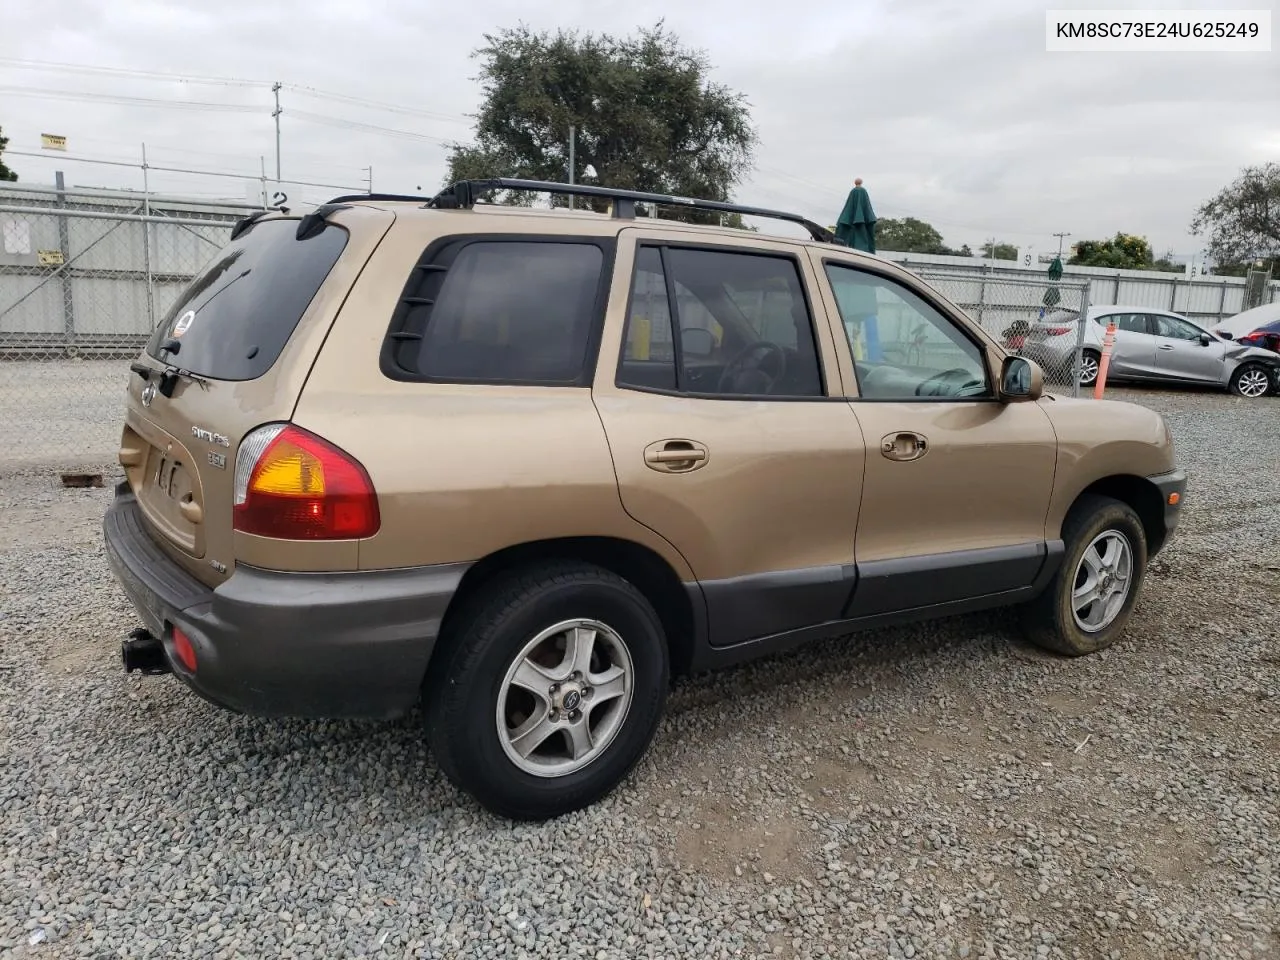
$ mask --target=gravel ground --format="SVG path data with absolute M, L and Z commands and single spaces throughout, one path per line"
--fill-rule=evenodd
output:
M 426 752 L 415 716 L 393 724 L 271 722 L 233 716 L 206 705 L 170 679 L 125 678 L 117 665 L 118 639 L 136 623 L 106 570 L 97 528 L 108 490 L 61 490 L 42 473 L 0 479 L 0 735 L 0 955 L 16 957 L 777 957 L 1280 958 L 1280 558 L 1275 511 L 1280 499 L 1280 400 L 1249 403 L 1220 395 L 1124 392 L 1168 415 L 1191 480 L 1182 530 L 1155 563 L 1126 639 L 1104 655 L 1065 662 L 1022 646 L 1006 613 L 867 634 L 678 685 L 652 751 L 622 789 L 597 807 L 546 825 L 513 825 L 489 816 L 446 784 Z
M 113 462 L 119 442 L 129 371 L 129 360 L 56 360 L 44 362 L 0 361 L 0 449 L 0 474 L 23 468 L 32 469 L 43 467 L 70 469 L 92 464 Z

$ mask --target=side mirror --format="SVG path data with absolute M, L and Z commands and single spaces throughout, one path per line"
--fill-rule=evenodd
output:
M 681 328 L 681 350 L 684 355 L 702 358 L 710 357 L 714 353 L 715 345 L 713 334 L 705 328 Z
M 1200 335 L 1199 340 L 1202 346 L 1209 346 L 1213 341 L 1213 337 L 1207 332 L 1202 332 Z
M 1023 357 L 1006 357 L 1003 362 L 1000 376 L 999 393 L 1001 402 L 1033 401 L 1038 400 L 1043 394 L 1043 372 L 1038 364 Z

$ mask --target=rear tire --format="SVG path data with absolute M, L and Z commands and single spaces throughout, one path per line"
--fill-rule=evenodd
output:
M 1229 388 L 1233 394 L 1251 399 L 1256 399 L 1267 396 L 1273 391 L 1272 373 L 1260 363 L 1246 363 L 1237 368 L 1230 379 Z
M 1098 652 L 1112 645 L 1124 630 L 1142 586 L 1148 557 L 1145 534 L 1141 521 L 1132 508 L 1116 499 L 1087 494 L 1074 505 L 1063 524 L 1064 554 L 1060 568 L 1042 594 L 1021 609 L 1024 634 L 1039 647 L 1067 656 L 1079 656 Z
M 1081 360 L 1080 381 L 1080 386 L 1091 386 L 1096 382 L 1100 367 L 1100 353 L 1091 349 L 1082 350 Z
M 661 623 L 649 602 L 633 585 L 610 572 L 589 564 L 565 562 L 507 575 L 486 586 L 449 625 L 426 688 L 428 735 L 438 764 L 451 782 L 493 813 L 517 820 L 544 820 L 579 809 L 608 795 L 626 776 L 648 748 L 661 715 L 669 683 L 668 651 Z

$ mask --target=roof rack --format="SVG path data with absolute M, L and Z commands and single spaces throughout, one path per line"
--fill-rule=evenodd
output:
M 422 195 L 407 195 L 384 193 L 365 193 L 361 194 L 352 194 L 340 196 L 327 201 L 331 204 L 361 201 L 405 202 L 430 202 L 432 198 Z
M 723 202 L 596 186 L 507 178 L 457 181 L 428 201 L 428 206 L 439 208 L 468 209 L 473 207 L 479 194 L 494 190 L 508 190 L 612 199 L 612 217 L 619 219 L 634 219 L 636 202 L 775 219 L 803 225 L 814 240 L 831 243 L 835 238 L 831 231 L 798 214 Z

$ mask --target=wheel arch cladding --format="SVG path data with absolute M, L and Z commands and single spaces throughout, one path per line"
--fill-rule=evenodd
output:
M 535 541 L 509 546 L 484 557 L 468 569 L 448 607 L 442 625 L 442 634 L 447 633 L 458 616 L 463 615 L 471 600 L 498 577 L 515 570 L 535 568 L 550 561 L 573 561 L 594 564 L 628 581 L 639 590 L 653 607 L 661 622 L 666 639 L 672 673 L 684 673 L 691 662 L 697 624 L 689 593 L 666 561 L 650 548 L 628 540 L 605 537 L 575 537 Z
M 1104 477 L 1095 481 L 1079 493 L 1068 510 L 1068 514 L 1076 509 L 1083 498 L 1091 494 L 1109 497 L 1126 504 L 1136 512 L 1141 521 L 1146 539 L 1148 556 L 1154 556 L 1163 546 L 1166 535 L 1164 520 L 1164 505 L 1160 489 L 1150 480 L 1140 476 L 1122 474 Z

